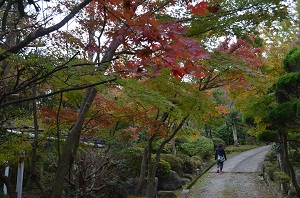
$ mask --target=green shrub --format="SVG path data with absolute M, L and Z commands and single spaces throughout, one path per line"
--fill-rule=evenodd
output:
M 199 168 L 200 169 L 203 163 L 202 160 L 203 159 L 199 156 L 192 156 L 191 158 L 193 165 L 197 168 L 195 169 Z
M 170 164 L 166 161 L 162 159 L 160 159 L 159 165 L 158 165 L 156 173 L 156 177 L 159 179 L 161 179 L 168 178 L 171 174 L 171 168 Z
M 177 137 L 175 140 L 177 146 L 179 146 L 181 144 L 190 142 L 190 140 L 186 137 Z
M 207 159 L 212 156 L 214 147 L 213 143 L 207 138 L 203 136 L 201 136 L 194 141 L 195 142 L 186 143 L 182 144 L 182 153 L 187 155 L 191 157 L 191 156 L 198 155 L 202 157 L 203 158 Z
M 166 144 L 164 146 L 162 153 L 167 154 L 171 154 L 173 151 L 173 142 L 171 142 L 173 141 L 169 142 Z M 161 144 L 164 140 L 165 139 L 160 139 L 154 143 L 153 146 L 153 152 L 155 153 L 158 149 Z
M 278 133 L 276 131 L 266 130 L 264 131 L 263 131 L 257 135 L 257 137 L 258 141 L 267 142 L 277 142 L 278 140 Z
M 182 144 L 191 143 L 191 142 L 188 138 L 184 137 L 179 137 L 181 138 L 176 138 L 175 140 L 177 153 L 181 153 L 187 155 L 187 153 L 186 153 L 184 148 L 182 146 L 184 145 Z
M 196 155 L 199 151 L 199 148 L 195 146 L 195 144 L 191 142 L 189 143 L 183 143 L 181 146 L 181 150 L 180 148 L 181 153 L 182 153 L 191 157 L 192 156 Z
M 287 174 L 282 171 L 274 171 L 274 177 L 275 181 L 280 181 L 280 183 L 289 183 L 290 179 L 290 178 Z
M 220 138 L 213 138 L 214 149 L 215 148 L 217 148 L 220 143 L 223 145 L 225 145 L 225 141 Z
M 265 161 L 274 162 L 278 161 L 277 160 L 277 156 L 275 151 L 273 150 L 275 149 L 271 149 L 271 151 L 267 153 L 265 157 Z
M 294 151 L 290 151 L 290 156 L 289 154 L 290 159 L 293 163 L 294 164 L 299 164 L 300 162 L 300 152 L 298 151 L 292 150 Z
M 183 167 L 184 161 L 175 155 L 169 154 L 162 154 L 161 156 L 161 160 L 165 160 L 166 161 L 170 164 L 171 168 L 171 170 L 175 171 L 175 172 L 181 176 L 183 173 Z
M 116 156 L 116 164 L 118 168 L 121 171 L 121 175 L 125 177 L 126 178 L 131 177 L 135 177 L 139 175 L 140 171 L 141 162 L 143 157 L 143 153 L 144 149 L 143 148 L 135 147 L 131 147 L 123 150 Z
M 183 160 L 183 172 L 188 174 L 192 174 L 196 171 L 196 167 L 190 157 L 186 155 L 182 154 L 179 154 L 176 156 Z
M 210 139 L 203 136 L 200 136 L 200 137 L 196 139 L 195 144 L 195 146 L 199 148 L 199 152 L 197 154 L 201 156 L 202 158 L 209 159 L 213 154 L 214 146 Z
M 257 144 L 257 138 L 252 136 L 248 136 L 247 138 L 246 136 L 245 143 L 247 145 L 253 145 Z
M 283 60 L 283 68 L 288 72 L 296 72 L 300 71 L 300 66 L 299 68 L 300 60 L 300 48 L 298 47 L 293 47 L 285 56 Z
M 265 168 L 266 173 L 273 182 L 275 179 L 275 174 L 274 176 L 275 171 L 278 171 L 278 167 L 276 163 L 268 162 L 270 161 L 266 161 L 263 163 Z

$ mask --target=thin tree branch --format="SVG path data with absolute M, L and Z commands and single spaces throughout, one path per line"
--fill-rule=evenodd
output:
M 63 89 L 56 91 L 55 91 L 51 93 L 38 96 L 34 97 L 25 98 L 17 100 L 9 101 L 11 102 L 4 103 L 0 105 L 0 108 L 4 108 L 3 107 L 18 103 L 20 103 L 33 100 L 35 99 L 39 99 L 44 98 L 55 95 L 61 93 L 70 91 L 79 90 L 85 89 L 91 87 L 115 81 L 118 79 L 116 78 L 112 78 L 114 79 L 107 80 L 92 84 L 87 85 L 79 86 Z
M 11 53 L 16 53 L 20 51 L 21 49 L 25 47 L 33 41 L 38 38 L 46 35 L 61 28 L 62 27 L 70 20 L 82 9 L 92 1 L 93 0 L 85 0 L 77 6 L 63 19 L 58 23 L 48 28 L 39 27 L 41 28 L 39 28 L 35 31 L 31 33 L 22 41 L 18 44 L 12 47 L 4 52 L 0 54 L 0 61 L 2 61 L 9 57 Z

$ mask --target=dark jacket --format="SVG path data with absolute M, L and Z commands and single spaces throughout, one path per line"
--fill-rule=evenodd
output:
M 219 146 L 216 150 L 215 153 L 215 160 L 217 160 L 218 155 L 223 156 L 224 156 L 227 161 L 227 159 L 226 154 L 224 148 Z

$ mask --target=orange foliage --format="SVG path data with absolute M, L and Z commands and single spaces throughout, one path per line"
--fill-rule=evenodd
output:
M 44 106 L 39 106 L 39 113 L 40 111 L 39 117 L 44 123 L 50 126 L 55 126 L 56 124 L 56 122 L 57 110 L 48 108 Z M 61 108 L 59 116 L 59 119 L 61 123 L 69 124 L 71 123 L 75 123 L 77 119 L 77 112 L 75 112 L 69 108 Z
M 230 113 L 230 109 L 228 105 L 219 105 L 214 108 L 217 110 L 217 111 L 219 115 L 225 114 L 229 114 Z

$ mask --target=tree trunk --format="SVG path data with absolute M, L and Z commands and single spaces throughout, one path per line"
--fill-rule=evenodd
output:
M 33 106 L 33 110 L 34 126 L 35 131 L 34 134 L 34 139 L 32 143 L 31 165 L 30 172 L 30 177 L 32 180 L 32 181 L 36 183 L 36 184 L 39 188 L 43 197 L 47 197 L 47 194 L 46 189 L 40 180 L 40 177 L 36 167 L 37 157 L 38 139 L 38 128 L 39 130 L 37 115 L 36 100 L 33 100 L 32 102 Z M 35 83 L 33 87 L 33 92 L 34 96 L 36 96 L 37 86 Z
M 78 151 L 74 150 L 74 145 L 77 145 L 78 143 L 82 127 L 88 111 L 95 97 L 97 92 L 95 88 L 89 88 L 86 92 L 85 96 L 81 105 L 80 112 L 77 120 L 75 125 L 71 130 L 68 135 L 61 158 L 59 162 L 58 167 L 53 185 L 52 193 L 51 196 L 52 198 L 56 198 L 60 197 L 63 190 L 64 179 L 66 174 L 67 174 L 73 161 L 73 154 L 77 152 Z
M 209 125 L 205 124 L 205 129 L 206 137 L 211 139 L 209 140 L 212 140 L 212 127 Z
M 289 174 L 291 178 L 291 180 L 293 184 L 298 195 L 299 198 L 300 196 L 300 188 L 298 183 L 296 179 L 295 172 L 293 166 L 290 161 L 289 158 L 288 148 L 287 139 L 287 134 L 288 136 L 287 132 L 283 132 L 282 137 L 283 135 L 283 144 L 284 158 L 286 162 L 287 168 L 288 166 L 287 170 L 289 170 Z
M 154 169 L 153 165 L 154 165 L 151 158 L 152 148 L 152 144 L 154 137 L 155 136 L 151 136 L 151 138 L 149 138 L 148 143 L 148 158 L 147 156 L 148 160 L 147 159 L 148 163 L 148 167 L 147 182 L 147 198 L 152 198 L 156 195 L 153 195 L 154 188 L 155 174 L 154 177 L 152 177 L 153 171 L 153 167 Z
M 156 195 L 151 194 L 154 190 L 155 177 L 157 168 L 159 164 L 161 154 L 165 145 L 166 144 L 172 140 L 180 129 L 181 129 L 183 125 L 186 121 L 189 116 L 189 114 L 183 118 L 178 126 L 173 130 L 172 134 L 161 143 L 156 153 L 156 157 L 154 161 L 154 163 L 152 163 L 151 156 L 151 152 L 152 146 L 151 148 L 152 142 L 154 140 L 152 140 L 148 142 L 149 152 L 148 170 L 147 183 L 147 197 L 150 198 L 151 198 Z M 165 119 L 169 116 L 167 115 L 161 119 L 161 121 L 165 121 Z M 151 138 L 153 139 L 154 137 L 152 136 Z
M 174 140 L 173 138 L 172 142 L 173 154 L 176 155 L 177 155 L 176 142 L 175 138 Z
M 14 186 L 7 176 L 5 176 L 1 171 L 0 174 L 0 179 L 6 186 L 8 194 L 10 198 L 17 198 L 17 191 L 16 193 L 15 188 Z
M 139 195 L 142 191 L 142 187 L 143 187 L 146 176 L 147 168 L 148 155 L 149 151 L 148 147 L 147 145 L 144 149 L 142 162 L 141 165 L 141 169 L 139 178 L 137 187 L 135 191 L 135 195 Z
M 232 123 L 232 129 L 234 141 L 234 146 L 238 146 L 238 140 L 236 127 L 235 123 Z
M 284 132 L 280 131 L 282 132 L 279 132 L 279 143 L 280 147 L 279 152 L 279 159 L 280 169 L 285 173 L 290 176 L 290 171 L 289 166 L 286 159 L 287 159 L 288 156 L 286 156 L 287 154 L 285 150 L 286 140 Z M 289 187 L 287 183 L 283 184 L 281 184 L 281 187 L 283 192 L 288 193 Z

